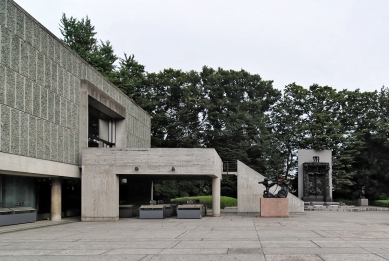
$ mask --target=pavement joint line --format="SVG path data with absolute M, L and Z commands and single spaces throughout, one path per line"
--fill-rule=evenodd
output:
M 384 257 L 384 256 L 379 255 L 381 254 L 374 254 L 377 256 L 382 258 L 386 260 L 389 260 L 389 259 Z
M 177 243 L 175 244 L 169 248 L 164 248 L 167 249 L 172 249 L 180 243 L 183 241 L 177 241 L 179 242 L 175 242 Z
M 113 251 L 113 249 L 108 249 L 110 250 L 107 250 L 104 252 L 97 255 L 103 255 L 111 251 Z
M 262 248 L 262 246 L 261 242 L 257 228 L 257 225 L 256 227 L 254 220 L 253 222 L 254 228 L 255 228 L 258 240 L 261 248 Z
M 314 230 L 310 230 L 323 238 L 326 238 L 324 236 Z
M 183 235 L 189 232 L 187 230 L 185 231 L 176 237 L 174 238 L 177 239 L 178 239 Z
M 316 245 L 320 248 L 322 247 L 320 246 L 314 242 L 315 241 L 310 240 L 312 243 Z

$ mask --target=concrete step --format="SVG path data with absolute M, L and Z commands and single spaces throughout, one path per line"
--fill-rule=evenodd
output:
M 389 208 L 381 207 L 373 207 L 375 206 L 367 207 L 345 206 L 338 206 L 340 207 L 334 206 L 305 206 L 304 211 L 347 211 L 352 212 L 371 211 L 389 211 Z

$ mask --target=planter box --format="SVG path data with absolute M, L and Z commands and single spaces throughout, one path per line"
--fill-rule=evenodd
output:
M 165 217 L 165 205 L 142 205 L 139 210 L 139 215 L 140 219 L 164 219 Z
M 13 210 L 12 210 L 8 208 L 0 208 L 0 226 L 12 225 L 14 221 L 14 215 Z
M 17 207 L 13 208 L 1 208 L 0 211 L 0 226 L 11 225 L 20 224 L 25 223 L 36 222 L 37 218 L 37 213 L 36 209 L 28 207 Z
M 129 218 L 133 217 L 133 205 L 119 205 L 119 218 Z
M 205 208 L 203 204 L 187 204 L 183 205 L 179 205 L 177 208 L 177 218 L 182 219 L 200 219 L 206 214 L 205 212 Z

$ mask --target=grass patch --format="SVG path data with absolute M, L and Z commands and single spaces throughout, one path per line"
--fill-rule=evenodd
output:
M 177 204 L 186 204 L 186 201 L 189 200 L 200 200 L 201 205 L 202 204 L 206 204 L 207 206 L 207 208 L 212 208 L 212 196 L 194 196 L 190 197 L 185 197 L 173 199 L 171 201 Z M 223 210 L 226 207 L 230 207 L 237 206 L 237 200 L 238 199 L 225 196 L 221 196 L 220 199 L 220 206 Z
M 373 205 L 377 206 L 388 207 L 389 207 L 389 199 L 385 200 L 377 200 L 373 201 Z

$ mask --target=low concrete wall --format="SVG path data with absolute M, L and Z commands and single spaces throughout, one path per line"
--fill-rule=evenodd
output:
M 265 187 L 262 185 L 258 184 L 259 181 L 263 181 L 265 177 L 241 162 L 239 160 L 237 163 L 237 171 L 238 205 L 238 212 L 260 213 L 260 198 L 262 198 Z M 289 206 L 289 213 L 295 213 L 304 212 L 304 202 L 292 194 L 288 192 Z M 281 188 L 277 188 L 274 192 L 275 193 Z

